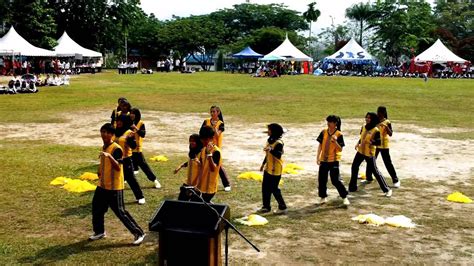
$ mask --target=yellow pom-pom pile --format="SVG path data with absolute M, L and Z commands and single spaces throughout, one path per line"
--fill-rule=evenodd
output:
M 168 161 L 168 158 L 166 156 L 162 155 L 158 155 L 150 158 L 151 161 L 160 162 L 164 162 Z
M 410 218 L 400 215 L 385 218 L 374 214 L 367 214 L 365 215 L 358 215 L 357 217 L 353 217 L 352 220 L 358 221 L 360 223 L 366 224 L 374 226 L 380 226 L 385 224 L 388 225 L 396 227 L 407 228 L 415 228 L 416 224 L 412 222 Z
M 88 172 L 86 172 L 82 174 L 79 178 L 79 179 L 84 180 L 90 180 L 88 181 L 98 180 L 98 175 L 94 173 Z
M 471 199 L 460 192 L 455 192 L 447 196 L 447 200 L 449 201 L 461 203 L 472 203 L 472 201 Z
M 245 172 L 238 175 L 237 178 L 246 179 L 251 179 L 262 182 L 263 178 L 264 177 L 260 174 L 256 172 Z
M 63 188 L 70 192 L 83 193 L 81 192 L 94 191 L 96 188 L 96 186 L 91 184 L 87 181 L 77 179 L 73 179 L 63 186 Z
M 252 215 L 241 217 L 243 218 L 236 219 L 235 221 L 244 225 L 251 226 L 255 226 L 264 225 L 268 223 L 268 220 L 265 218 L 259 215 L 255 214 L 250 214 Z
M 304 170 L 304 168 L 303 167 L 293 163 L 286 164 L 282 171 L 284 175 L 285 174 L 292 174 L 290 175 L 298 174 L 300 170 Z
M 71 180 L 73 179 L 69 178 L 66 177 L 61 176 L 59 176 L 61 177 L 57 177 L 50 182 L 50 185 L 64 185 L 70 181 Z
M 86 180 L 97 180 L 98 178 L 97 174 L 92 173 L 88 172 L 84 172 L 79 178 L 80 179 L 74 179 L 61 176 L 54 179 L 50 182 L 50 185 L 59 185 L 63 188 L 70 192 L 74 192 L 78 193 L 90 191 L 94 191 L 95 190 L 97 186 L 90 183 Z

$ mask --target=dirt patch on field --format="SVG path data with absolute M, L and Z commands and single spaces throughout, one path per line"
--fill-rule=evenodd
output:
M 393 162 L 402 181 L 402 188 L 394 191 L 394 196 L 390 199 L 383 197 L 380 188 L 375 184 L 360 187 L 360 191 L 350 196 L 351 204 L 348 208 L 343 205 L 332 185 L 328 184 L 329 202 L 323 206 L 315 206 L 317 167 L 315 161 L 317 145 L 316 138 L 326 123 L 322 120 L 312 124 L 283 124 L 288 131 L 284 136 L 286 163 L 297 163 L 305 168 L 300 174 L 291 176 L 290 186 L 282 188 L 289 208 L 288 215 L 279 216 L 269 215 L 269 225 L 259 228 L 242 228 L 247 237 L 262 250 L 258 254 L 237 234 L 230 232 L 230 265 L 253 264 L 277 265 L 352 264 L 419 264 L 472 263 L 474 237 L 473 233 L 474 223 L 472 217 L 474 205 L 457 205 L 445 200 L 446 195 L 460 188 L 469 195 L 473 195 L 474 140 L 451 140 L 426 136 L 441 133 L 473 132 L 472 130 L 447 128 L 433 129 L 422 128 L 415 125 L 394 123 L 395 134 L 392 140 L 391 153 Z M 110 111 L 89 111 L 66 114 L 63 123 L 0 124 L 0 138 L 6 140 L 41 140 L 59 144 L 99 147 L 101 142 L 98 130 L 101 124 L 109 121 Z M 170 156 L 186 156 L 188 137 L 191 133 L 197 133 L 203 121 L 209 114 L 203 113 L 182 114 L 146 111 L 142 113 L 147 127 L 145 154 L 149 157 L 159 154 Z M 264 123 L 248 123 L 236 117 L 227 116 L 223 151 L 224 161 L 234 179 L 240 171 L 257 171 L 264 155 L 262 149 L 267 137 Z M 404 215 L 413 219 L 419 226 L 414 229 L 404 229 L 385 226 L 375 227 L 360 225 L 350 219 L 355 216 L 369 213 L 375 213 L 382 216 Z M 346 143 L 341 169 L 344 180 L 348 179 L 351 163 L 355 152 L 354 148 L 363 120 L 343 120 L 343 128 Z M 259 202 L 241 202 L 232 202 L 233 214 L 249 214 L 261 206 Z M 112 231 L 123 231 L 116 239 L 126 239 L 130 235 L 118 224 Z M 288 192 L 297 184 L 301 187 L 294 193 Z M 146 248 L 152 250 L 153 242 L 145 243 Z M 383 163 L 379 160 L 382 172 L 386 173 Z M 237 181 L 233 191 L 240 192 Z M 217 201 L 222 199 L 218 194 Z
M 424 128 L 414 125 L 394 123 L 395 132 L 391 142 L 391 156 L 400 178 L 414 178 L 429 181 L 445 180 L 449 182 L 449 177 L 456 176 L 457 181 L 464 180 L 470 176 L 473 170 L 474 152 L 474 143 L 473 139 L 465 140 L 450 140 L 441 138 L 425 137 L 426 134 L 466 132 L 470 129 L 445 128 L 433 129 Z M 0 124 L 0 139 L 20 139 L 45 140 L 51 143 L 87 146 L 101 146 L 101 141 L 97 131 L 100 125 L 108 121 L 111 112 L 91 111 L 65 115 L 66 123 L 54 123 Z M 146 154 L 150 156 L 154 154 L 163 154 L 167 155 L 186 154 L 188 137 L 191 133 L 197 133 L 203 120 L 207 117 L 206 113 L 181 114 L 164 112 L 144 112 L 143 116 L 146 122 L 147 134 L 145 145 Z M 266 124 L 260 123 L 247 123 L 237 118 L 227 116 L 223 152 L 226 165 L 230 165 L 239 171 L 252 171 L 257 170 L 264 156 L 262 149 L 267 137 L 263 132 Z M 299 164 L 305 168 L 299 176 L 316 175 L 318 166 L 314 163 L 317 146 L 316 138 L 325 124 L 324 120 L 313 124 L 283 124 L 288 131 L 284 136 L 285 148 L 285 162 Z M 343 175 L 349 175 L 351 162 L 355 153 L 354 147 L 363 120 L 346 120 L 342 122 L 346 146 L 344 150 L 341 170 Z M 382 172 L 386 173 L 380 159 Z

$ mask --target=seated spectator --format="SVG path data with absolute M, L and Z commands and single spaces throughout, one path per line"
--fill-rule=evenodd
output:
M 63 76 L 62 83 L 63 84 L 67 86 L 71 85 L 70 84 L 70 77 L 67 73 Z

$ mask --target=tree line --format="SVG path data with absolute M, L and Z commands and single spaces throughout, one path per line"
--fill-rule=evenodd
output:
M 439 37 L 457 54 L 469 60 L 474 58 L 473 16 L 474 6 L 470 1 L 438 1 L 433 9 L 426 1 L 394 0 L 380 1 L 370 4 L 357 4 L 347 10 L 346 15 L 350 21 L 323 29 L 322 33 L 316 36 L 303 36 L 303 32 L 308 31 L 312 25 L 317 25 L 317 20 L 320 15 L 316 2 L 310 3 L 306 12 L 302 13 L 292 10 L 281 4 L 262 5 L 245 3 L 203 15 L 184 17 L 173 17 L 167 20 L 160 20 L 153 15 L 145 13 L 140 6 L 140 0 L 28 0 L 0 0 L 0 34 L 4 34 L 12 25 L 25 38 L 34 45 L 51 49 L 65 30 L 76 42 L 85 47 L 113 55 L 119 59 L 128 54 L 139 55 L 154 60 L 172 56 L 181 60 L 189 54 L 214 54 L 219 51 L 225 54 L 234 53 L 249 45 L 257 52 L 265 54 L 277 47 L 284 39 L 286 34 L 295 46 L 318 59 L 335 51 L 354 36 L 363 46 L 383 60 L 398 61 L 401 56 L 420 53 L 430 45 Z M 315 53 L 318 48 L 321 52 Z

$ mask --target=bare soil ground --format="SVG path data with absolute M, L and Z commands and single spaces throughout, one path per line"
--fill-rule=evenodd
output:
M 474 176 L 474 139 L 454 140 L 426 136 L 441 133 L 472 132 L 472 130 L 446 128 L 430 129 L 392 121 L 395 132 L 391 142 L 391 153 L 394 164 L 402 183 L 402 188 L 395 191 L 391 199 L 383 198 L 377 184 L 373 184 L 356 193 L 349 208 L 342 208 L 335 189 L 329 184 L 330 202 L 323 207 L 316 206 L 313 199 L 317 196 L 315 186 L 303 195 L 285 194 L 290 210 L 288 215 L 273 218 L 272 223 L 279 226 L 256 228 L 252 235 L 252 241 L 258 243 L 263 252 L 257 253 L 235 234 L 231 234 L 231 263 L 295 265 L 321 263 L 325 264 L 358 263 L 453 263 L 472 264 L 474 260 L 474 239 L 473 204 L 458 205 L 445 201 L 446 196 L 456 188 L 465 188 L 472 193 Z M 66 123 L 56 124 L 0 124 L 0 139 L 20 139 L 43 140 L 53 143 L 99 147 L 101 143 L 98 132 L 99 127 L 108 120 L 110 112 L 91 111 L 67 114 Z M 147 129 L 145 154 L 149 157 L 160 154 L 170 156 L 177 155 L 186 156 L 188 137 L 191 133 L 197 133 L 203 121 L 208 115 L 204 113 L 181 114 L 161 112 L 143 112 Z M 267 137 L 263 132 L 266 128 L 265 124 L 249 123 L 238 118 L 227 116 L 223 153 L 225 165 L 234 170 L 231 174 L 232 178 L 245 171 L 257 171 L 263 157 L 262 149 Z M 312 124 L 283 124 L 288 131 L 284 136 L 286 163 L 295 163 L 305 168 L 301 173 L 289 177 L 304 184 L 315 184 L 318 169 L 314 159 L 317 147 L 316 137 L 325 126 L 325 120 Z M 368 227 L 349 220 L 354 216 L 372 212 L 384 216 L 405 215 L 421 225 L 413 230 L 388 227 Z M 355 153 L 354 148 L 363 120 L 344 120 L 342 126 L 346 143 L 340 172 L 346 181 L 350 175 L 350 166 Z M 256 203 L 234 207 L 240 213 L 251 213 L 260 205 Z M 379 168 L 386 174 L 383 162 L 379 158 Z M 332 223 L 333 216 L 345 220 Z
M 474 154 L 474 140 L 453 140 L 424 136 L 428 134 L 459 132 L 469 132 L 469 129 L 440 128 L 436 129 L 424 128 L 408 124 L 400 124 L 393 122 L 395 134 L 391 140 L 391 156 L 398 173 L 401 178 L 409 177 L 428 181 L 437 181 L 441 180 L 449 182 L 449 177 L 456 176 L 456 181 L 464 180 L 470 177 L 473 168 Z M 18 139 L 45 140 L 49 142 L 83 146 L 100 146 L 101 141 L 98 135 L 98 129 L 103 123 L 108 122 L 109 112 L 94 112 L 67 114 L 67 123 L 60 123 L 0 124 L 0 139 Z M 148 155 L 156 154 L 173 155 L 187 153 L 187 143 L 189 134 L 198 133 L 201 123 L 208 115 L 204 113 L 200 114 L 181 114 L 161 112 L 144 112 L 143 116 L 147 127 L 146 146 Z M 242 171 L 257 171 L 263 157 L 262 149 L 267 137 L 263 132 L 267 129 L 265 124 L 253 124 L 231 117 L 226 117 L 226 130 L 224 134 L 224 142 L 223 153 L 225 164 Z M 285 163 L 297 163 L 305 168 L 301 175 L 317 173 L 317 166 L 315 162 L 315 155 L 318 143 L 316 139 L 320 132 L 325 126 L 325 120 L 312 124 L 283 124 L 288 132 L 284 135 L 285 149 Z M 354 148 L 363 120 L 344 120 L 342 125 L 346 146 L 343 151 L 342 174 L 346 176 L 350 174 L 350 165 L 355 153 Z

